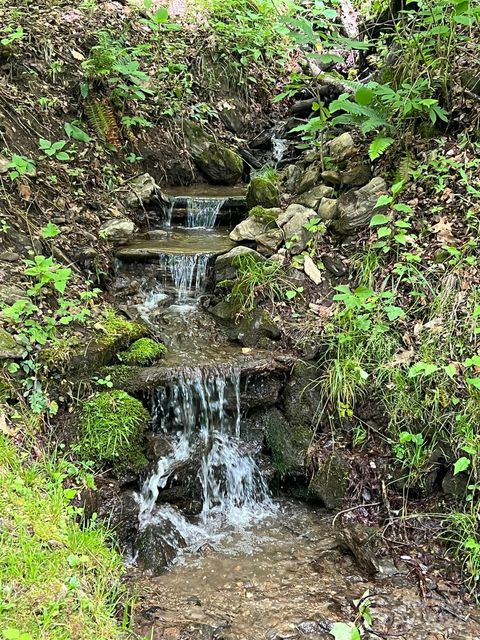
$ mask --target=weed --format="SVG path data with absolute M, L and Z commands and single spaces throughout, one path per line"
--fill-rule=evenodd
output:
M 229 298 L 240 315 L 249 314 L 256 306 L 258 298 L 268 299 L 273 302 L 277 300 L 281 300 L 288 285 L 288 280 L 280 263 L 272 260 L 258 260 L 255 256 L 247 255 L 236 257 L 234 265 L 238 271 Z

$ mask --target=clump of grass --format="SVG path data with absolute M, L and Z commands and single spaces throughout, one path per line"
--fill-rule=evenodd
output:
M 98 392 L 83 403 L 78 421 L 80 430 L 80 440 L 76 448 L 83 457 L 90 458 L 101 464 L 113 464 L 118 469 L 140 469 L 147 463 L 142 452 L 142 440 L 144 431 L 150 419 L 150 415 L 141 402 L 123 391 L 117 390 Z
M 20 637 L 25 639 L 46 638 L 53 640 L 101 638 L 105 640 L 119 640 L 124 636 L 115 616 L 124 594 L 121 585 L 123 558 L 114 548 L 108 532 L 96 522 L 82 527 L 78 521 L 79 509 L 72 506 L 72 500 L 85 482 L 85 472 L 65 460 L 45 456 L 40 462 L 31 462 L 26 453 L 11 445 L 7 437 L 0 433 L 0 480 L 2 487 L 0 498 L 0 511 L 2 515 L 0 578 L 1 591 L 0 612 L 2 637 Z
M 165 354 L 167 350 L 165 345 L 150 338 L 140 338 L 133 343 L 128 349 L 127 351 L 118 354 L 118 359 L 122 362 L 128 365 L 145 366 L 153 363 L 160 359 Z
M 255 307 L 259 298 L 273 301 L 283 299 L 285 290 L 288 285 L 288 281 L 283 268 L 279 262 L 271 260 L 260 261 L 254 256 L 247 254 L 236 257 L 234 263 L 237 273 L 230 295 L 229 300 L 238 311 L 239 315 L 248 315 Z

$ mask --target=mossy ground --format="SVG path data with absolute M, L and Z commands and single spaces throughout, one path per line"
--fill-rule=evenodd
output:
M 164 344 L 156 341 L 150 338 L 140 338 L 133 343 L 128 349 L 127 351 L 118 354 L 118 359 L 127 365 L 146 366 L 151 364 L 157 361 L 165 354 L 167 350 Z
M 13 445 L 5 435 L 0 434 L 0 509 L 2 520 L 0 536 L 0 631 L 4 637 L 21 637 L 13 634 L 16 630 L 26 640 L 42 639 L 55 640 L 113 640 L 124 636 L 115 617 L 122 593 L 120 582 L 123 566 L 122 557 L 116 552 L 106 531 L 97 522 L 83 528 L 78 521 L 79 510 L 72 506 L 72 500 L 83 483 L 80 470 L 65 460 L 45 455 L 38 461 L 31 461 L 26 452 Z

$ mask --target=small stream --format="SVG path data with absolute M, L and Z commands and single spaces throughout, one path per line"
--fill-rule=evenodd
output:
M 333 622 L 355 620 L 352 601 L 369 590 L 373 598 L 372 611 L 376 635 L 363 636 L 372 638 L 439 639 L 473 640 L 480 637 L 480 624 L 460 606 L 435 593 L 422 601 L 407 568 L 386 560 L 377 580 L 362 574 L 351 557 L 340 550 L 332 528 L 332 516 L 321 509 L 273 496 L 269 488 L 270 470 L 259 444 L 243 440 L 243 420 L 255 386 L 259 388 L 256 404 L 275 402 L 263 397 L 262 385 L 275 368 L 277 354 L 244 348 L 231 342 L 200 302 L 211 287 L 214 259 L 234 246 L 227 235 L 244 196 L 237 190 L 191 193 L 172 192 L 170 205 L 158 213 L 149 233 L 120 248 L 117 254 L 117 273 L 113 291 L 118 303 L 145 320 L 170 349 L 160 368 L 148 375 L 159 382 L 145 389 L 144 398 L 152 413 L 152 435 L 158 453 L 135 497 L 139 509 L 138 532 L 129 560 L 129 579 L 139 596 L 135 618 L 136 632 L 150 639 L 259 640 L 331 637 L 328 632 Z

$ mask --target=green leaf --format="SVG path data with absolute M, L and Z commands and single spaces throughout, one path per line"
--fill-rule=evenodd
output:
M 387 224 L 390 222 L 390 218 L 388 216 L 381 214 L 377 214 L 372 217 L 372 218 L 370 222 L 370 226 L 378 226 Z
M 431 375 L 438 370 L 438 366 L 430 363 L 426 363 L 420 361 L 411 366 L 408 373 L 408 377 L 413 378 L 422 375 L 426 377 Z
M 46 139 L 40 138 L 39 141 L 39 148 L 42 150 L 47 150 L 51 148 L 52 144 L 52 142 Z
M 456 374 L 457 371 L 456 368 L 454 364 L 450 364 L 445 366 L 444 365 L 444 370 L 450 378 L 454 378 Z
M 360 634 L 358 628 L 350 624 L 345 623 L 341 622 L 338 622 L 333 624 L 331 628 L 330 633 L 336 640 L 360 640 Z
M 56 153 L 56 158 L 60 161 L 69 161 L 70 159 L 70 157 L 68 153 L 63 151 L 59 151 L 61 152 Z
M 73 123 L 64 123 L 64 129 L 68 137 L 76 140 L 82 142 L 87 143 L 91 141 L 91 137 L 84 131 L 79 127 Z
M 360 105 L 368 106 L 372 102 L 374 95 L 373 91 L 367 87 L 360 87 L 355 94 L 355 101 Z
M 388 205 L 392 203 L 393 199 L 392 197 L 386 194 L 384 194 L 379 197 L 377 201 L 376 206 L 377 207 Z
M 400 307 L 392 305 L 388 305 L 390 306 L 385 307 L 386 312 L 389 320 L 392 321 L 396 320 L 396 319 L 405 317 L 405 313 L 403 309 Z
M 475 377 L 477 378 L 467 378 L 466 381 L 467 384 L 474 387 L 475 388 L 480 390 L 480 377 Z
M 379 135 L 372 141 L 369 147 L 369 156 L 372 161 L 376 160 L 379 157 L 394 143 L 394 139 L 390 137 Z
M 41 233 L 43 238 L 47 239 L 49 238 L 53 238 L 59 235 L 60 234 L 60 230 L 57 225 L 53 224 L 54 223 L 49 222 L 46 226 L 41 229 Z
M 391 235 L 392 231 L 389 227 L 380 227 L 377 232 L 378 237 L 379 239 L 385 237 L 387 237 Z
M 454 470 L 453 474 L 454 476 L 461 472 L 465 471 L 470 467 L 471 463 L 470 459 L 466 457 L 461 457 L 455 462 L 454 466 Z

